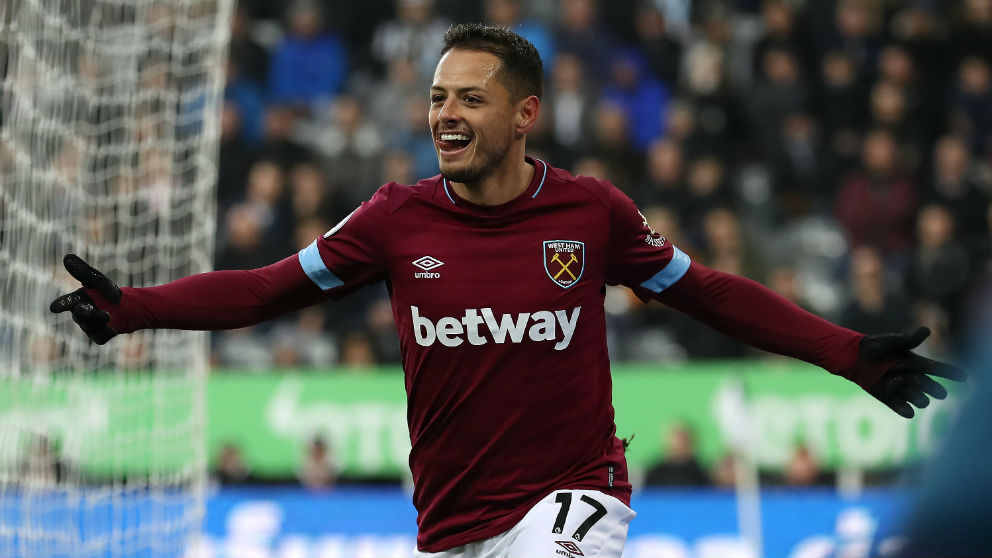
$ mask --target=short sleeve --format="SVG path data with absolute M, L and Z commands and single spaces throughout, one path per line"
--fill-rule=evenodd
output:
M 385 226 L 387 193 L 383 187 L 370 200 L 365 202 L 331 229 L 300 251 L 298 255 L 301 266 L 308 277 L 330 297 L 337 298 L 365 285 L 373 283 L 385 278 L 386 268 L 384 253 L 381 244 L 381 232 Z
M 632 200 L 616 188 L 610 188 L 611 214 L 610 237 L 609 245 L 610 263 L 606 275 L 608 284 L 621 284 L 629 287 L 643 300 L 651 299 L 681 279 L 689 268 L 691 262 L 689 256 L 651 228 Z

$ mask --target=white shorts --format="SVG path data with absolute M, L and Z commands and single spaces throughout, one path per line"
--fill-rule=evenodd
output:
M 636 515 L 628 506 L 614 497 L 592 490 L 560 490 L 551 493 L 530 509 L 523 519 L 507 531 L 490 538 L 435 553 L 415 551 L 416 558 L 619 558 L 625 545 L 629 523 Z

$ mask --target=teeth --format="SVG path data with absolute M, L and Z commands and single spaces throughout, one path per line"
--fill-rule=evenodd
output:
M 465 141 L 469 140 L 468 136 L 458 133 L 442 133 L 439 138 L 443 141 L 454 141 L 461 140 Z

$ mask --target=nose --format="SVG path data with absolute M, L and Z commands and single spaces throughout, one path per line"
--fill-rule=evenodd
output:
M 456 123 L 460 118 L 457 112 L 457 103 L 455 98 L 449 96 L 442 105 L 439 111 L 438 118 L 441 123 L 450 124 Z

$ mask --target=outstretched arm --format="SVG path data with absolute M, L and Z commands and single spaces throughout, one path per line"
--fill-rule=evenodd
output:
M 927 395 L 940 399 L 946 396 L 946 390 L 927 374 L 957 380 L 964 380 L 964 373 L 958 368 L 922 357 L 910 352 L 929 335 L 929 330 L 922 328 L 908 335 L 894 334 L 867 336 L 839 326 L 806 311 L 769 289 L 751 280 L 713 270 L 693 262 L 681 279 L 653 297 L 658 300 L 697 319 L 715 329 L 759 348 L 810 362 L 856 383 L 902 416 L 909 417 L 914 415 L 909 403 L 921 408 L 929 403 Z
M 65 267 L 84 287 L 55 299 L 49 308 L 53 312 L 71 312 L 73 318 L 94 342 L 104 344 L 116 334 L 133 332 L 140 329 L 165 328 L 196 330 L 232 329 L 255 324 L 285 313 L 314 304 L 327 296 L 306 275 L 296 255 L 259 269 L 218 271 L 194 275 L 158 286 L 141 288 L 119 287 L 76 255 L 70 253 L 63 258 Z

